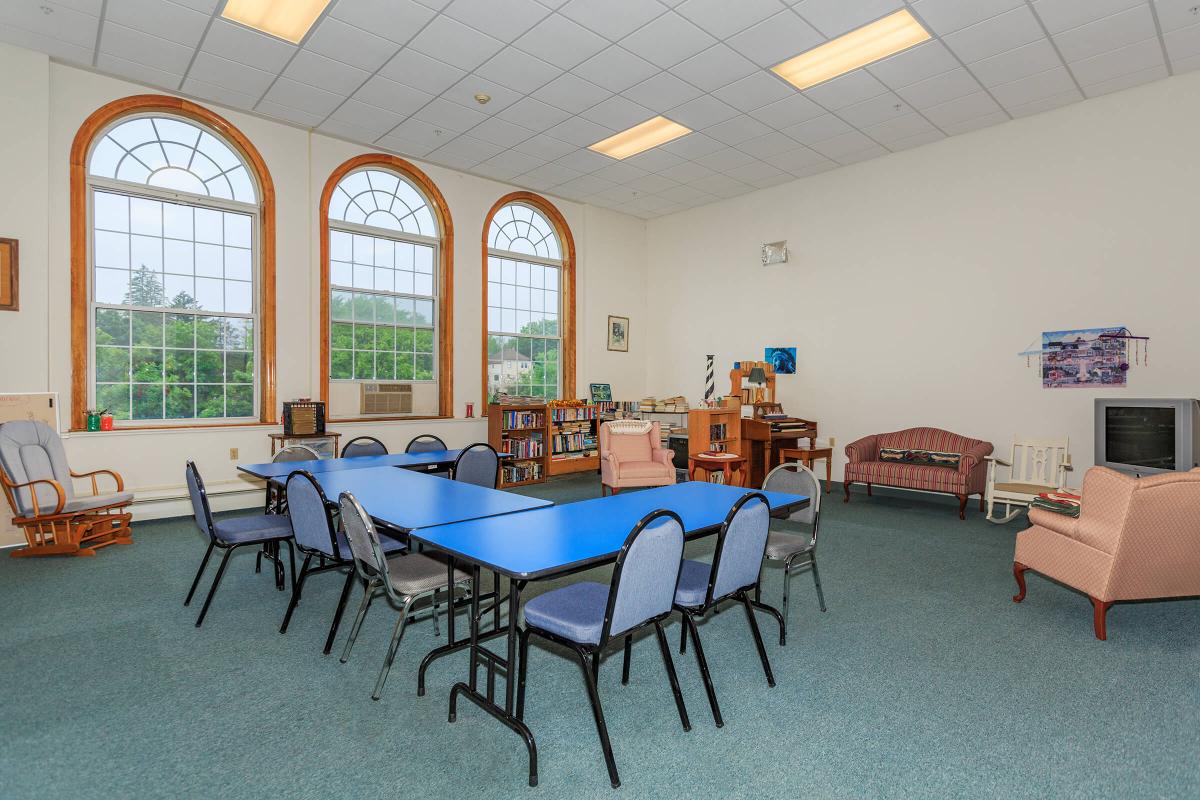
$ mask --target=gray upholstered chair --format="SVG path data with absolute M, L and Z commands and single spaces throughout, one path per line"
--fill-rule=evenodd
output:
M 124 490 L 122 476 L 110 469 L 77 474 L 69 468 L 61 436 L 42 421 L 18 420 L 0 424 L 0 482 L 14 516 L 13 521 L 26 534 L 27 546 L 11 553 L 15 557 L 62 554 L 93 556 L 97 548 L 112 544 L 132 544 L 130 527 L 131 515 L 126 509 L 134 501 L 133 493 Z M 72 481 L 77 478 L 90 478 L 92 494 L 77 494 Z M 108 475 L 115 484 L 115 492 L 100 492 L 98 476 Z
M 477 443 L 464 448 L 455 460 L 451 473 L 453 480 L 493 489 L 497 487 L 499 471 L 499 457 L 495 449 L 487 443 Z
M 238 548 L 248 546 L 271 546 L 277 554 L 279 542 L 287 542 L 292 565 L 292 581 L 296 579 L 290 519 L 286 515 L 260 514 L 214 520 L 203 481 L 194 462 L 190 460 L 186 464 L 185 475 L 197 528 L 208 538 L 208 546 L 184 603 L 189 605 L 214 549 L 223 550 L 223 557 L 195 624 L 196 628 L 201 626 L 232 554 Z M 279 576 L 283 566 L 279 566 L 276 573 L 278 590 L 284 588 Z
M 714 687 L 698 633 L 696 620 L 726 600 L 738 600 L 742 602 L 769 687 L 775 687 L 775 681 L 754 612 L 755 606 L 779 616 L 777 612 L 750 599 L 750 591 L 757 589 L 768 535 L 770 515 L 768 503 L 762 493 L 754 492 L 745 495 L 735 503 L 719 531 L 712 564 L 685 559 L 682 564 L 673 604 L 683 617 L 680 652 L 685 652 L 687 638 L 690 634 L 716 726 L 722 728 L 723 722 Z
M 405 453 L 417 453 L 439 451 L 443 451 L 448 449 L 445 443 L 440 437 L 430 434 L 424 434 L 415 437 L 409 442 L 405 449 Z
M 763 490 L 810 497 L 810 505 L 793 513 L 787 518 L 789 522 L 810 526 L 810 534 L 800 534 L 776 530 L 770 531 L 765 551 L 765 559 L 773 561 L 782 561 L 784 565 L 782 604 L 783 625 L 780 630 L 780 646 L 785 645 L 788 619 L 790 574 L 793 568 L 809 568 L 812 574 L 821 611 L 826 612 L 826 608 L 817 565 L 816 553 L 819 522 L 819 512 L 822 495 L 819 480 L 810 469 L 798 463 L 785 463 L 772 470 L 764 480 Z M 761 583 L 756 593 L 756 600 L 761 600 Z
M 446 563 L 423 554 L 408 552 L 387 556 L 373 522 L 352 494 L 344 491 L 338 499 L 342 523 L 353 557 L 356 572 L 365 585 L 361 602 L 340 660 L 347 661 L 368 609 L 374 597 L 382 594 L 399 613 L 384 663 L 372 694 L 372 700 L 379 700 L 409 618 L 409 608 L 419 600 L 428 597 L 432 600 L 438 591 L 446 585 L 448 567 Z M 453 575 L 454 585 L 469 584 L 469 575 L 455 568 Z
M 370 436 L 360 436 L 349 441 L 342 449 L 341 457 L 345 458 L 376 455 L 387 455 L 388 451 L 385 445 L 379 440 Z
M 662 624 L 671 612 L 684 544 L 683 523 L 676 513 L 660 509 L 637 522 L 618 553 L 610 585 L 584 581 L 546 592 L 525 604 L 525 627 L 521 634 L 516 716 L 523 721 L 530 637 L 534 635 L 568 647 L 582 670 L 612 787 L 618 787 L 620 782 L 597 689 L 598 672 L 601 654 L 613 639 L 624 639 L 623 683 L 628 684 L 633 633 L 653 624 L 683 729 L 691 728 Z
M 323 650 L 326 655 L 331 651 L 355 577 L 352 554 L 345 535 L 334 522 L 333 508 L 314 476 L 309 471 L 297 470 L 287 477 L 285 493 L 295 545 L 305 556 L 280 628 L 280 634 L 286 633 L 292 616 L 301 598 L 305 580 L 314 574 L 330 571 L 341 571 L 347 574 Z M 390 554 L 405 550 L 406 544 L 386 537 L 382 540 L 385 553 Z
M 272 463 L 307 461 L 320 459 L 320 455 L 313 449 L 305 445 L 301 445 L 297 444 L 284 447 L 272 457 Z

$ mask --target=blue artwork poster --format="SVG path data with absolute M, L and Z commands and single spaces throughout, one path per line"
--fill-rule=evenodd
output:
M 1127 329 L 1120 327 L 1101 328 L 1046 332 L 1042 334 L 1041 358 L 1044 388 L 1060 388 L 1098 386 L 1126 386 L 1127 356 L 1127 340 L 1123 338 L 1107 338 L 1123 333 Z
M 795 374 L 796 370 L 797 347 L 765 347 L 764 361 L 772 366 L 776 374 Z

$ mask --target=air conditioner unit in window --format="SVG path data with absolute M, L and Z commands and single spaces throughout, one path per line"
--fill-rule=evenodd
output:
M 413 410 L 412 384 L 401 383 L 363 382 L 361 386 L 360 403 L 360 413 L 370 415 L 388 415 L 411 414 Z

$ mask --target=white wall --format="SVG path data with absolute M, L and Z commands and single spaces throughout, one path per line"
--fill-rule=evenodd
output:
M 763 346 L 798 346 L 798 375 L 778 379 L 785 411 L 818 420 L 822 435 L 838 439 L 835 472 L 841 476 L 841 445 L 865 434 L 930 424 L 992 441 L 1004 453 L 1016 433 L 1071 436 L 1077 481 L 1093 459 L 1092 400 L 1098 396 L 1200 397 L 1200 363 L 1194 352 L 1199 337 L 1200 213 L 1200 73 L 1192 73 L 649 222 L 647 233 L 650 296 L 656 298 L 646 334 L 656 343 L 646 364 L 649 393 L 701 395 L 704 353 L 717 354 L 718 392 L 728 391 L 727 374 L 734 360 L 762 358 Z M 1038 372 L 1016 356 L 1045 331 L 1121 324 L 1150 337 L 1150 366 L 1132 367 L 1126 389 L 1042 389 Z M 758 259 L 760 243 L 788 239 L 791 262 L 763 269 Z
M 148 91 L 144 87 L 48 61 L 46 56 L 0 44 L 0 102 L 6 113 L 0 120 L 0 164 L 8 187 L 22 186 L 22 192 L 0 192 L 0 234 L 21 238 L 21 312 L 0 315 L 0 392 L 57 390 L 68 409 L 70 395 L 69 278 L 69 150 L 76 131 L 90 113 L 111 100 Z M 271 173 L 277 196 L 277 325 L 278 397 L 319 396 L 319 254 L 318 201 L 326 179 L 337 165 L 369 148 L 206 103 L 239 127 L 259 149 Z M 182 475 L 184 459 L 195 458 L 210 487 L 224 494 L 221 507 L 255 505 L 262 498 L 253 485 L 239 479 L 229 449 L 238 448 L 240 462 L 269 460 L 268 432 L 279 428 L 250 427 L 171 431 L 136 431 L 69 435 L 66 447 L 74 469 L 116 467 L 145 502 L 135 510 L 142 517 L 184 513 Z M 644 306 L 643 220 L 550 197 L 569 223 L 577 244 L 578 385 L 611 378 L 631 398 L 644 394 L 645 350 L 635 350 L 611 364 L 605 349 L 603 315 L 616 312 L 635 317 Z M 511 186 L 418 162 L 446 196 L 455 229 L 454 286 L 454 413 L 461 418 L 468 400 L 478 404 L 482 396 L 482 264 L 480 244 L 484 215 L 497 198 L 515 189 Z M 344 424 L 334 426 L 348 436 L 370 432 L 398 450 L 417 433 L 433 432 L 455 445 L 486 439 L 486 424 L 477 418 L 440 421 Z M 618 312 L 607 306 L 619 296 L 617 287 L 633 288 Z

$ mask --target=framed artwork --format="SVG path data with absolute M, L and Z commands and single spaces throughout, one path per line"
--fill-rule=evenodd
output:
M 613 351 L 628 352 L 629 318 L 610 315 L 608 317 L 608 344 L 607 349 Z
M 10 238 L 0 238 L 0 310 L 19 311 L 18 255 L 18 240 Z
M 1110 327 L 1043 332 L 1041 358 L 1044 388 L 1070 388 L 1108 386 L 1125 386 L 1128 367 L 1127 338 L 1113 338 L 1128 331 L 1122 327 Z
M 776 374 L 795 374 L 796 370 L 797 348 L 793 347 L 766 347 L 764 353 L 764 360 L 773 367 Z
M 590 399 L 592 403 L 605 402 L 610 402 L 612 399 L 611 385 L 606 383 L 589 383 L 590 393 Z

